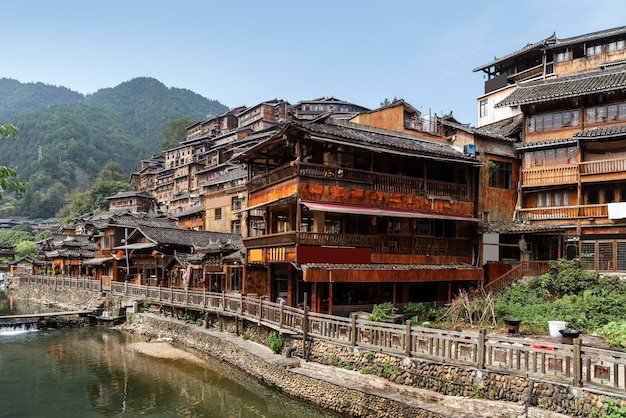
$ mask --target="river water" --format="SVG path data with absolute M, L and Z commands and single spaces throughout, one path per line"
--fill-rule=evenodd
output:
M 200 363 L 187 360 L 166 360 L 150 357 L 131 350 L 128 345 L 146 338 L 112 329 L 99 327 L 55 330 L 24 330 L 4 327 L 0 329 L 0 417 L 181 417 L 311 417 L 335 417 L 339 416 L 286 396 L 260 383 L 243 372 L 198 353 L 204 359 Z M 0 291 L 0 316 L 19 313 L 19 307 L 12 303 Z

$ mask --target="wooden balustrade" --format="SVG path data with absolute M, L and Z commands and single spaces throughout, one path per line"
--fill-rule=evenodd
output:
M 574 165 L 570 166 L 556 166 L 540 167 L 526 168 L 522 169 L 522 187 L 537 186 L 560 184 L 573 184 L 578 182 L 579 176 L 578 166 Z
M 408 321 L 404 324 L 380 323 L 354 317 L 348 318 L 309 312 L 296 308 L 236 294 L 217 293 L 198 290 L 163 288 L 119 282 L 111 282 L 111 294 L 192 309 L 217 313 L 251 321 L 284 332 L 303 334 L 306 326 L 307 335 L 320 340 L 346 344 L 364 349 L 396 355 L 403 354 L 409 357 L 423 358 L 448 364 L 464 365 L 497 372 L 570 382 L 575 386 L 584 386 L 626 392 L 626 353 L 584 346 L 579 339 L 574 339 L 573 345 L 493 334 L 487 335 L 484 330 L 460 332 L 417 326 Z M 84 282 L 95 280 L 52 276 L 18 275 L 19 279 L 30 284 L 76 287 L 99 292 Z M 520 275 L 530 272 L 537 273 L 547 268 L 547 262 L 524 262 L 519 267 Z
M 395 254 L 468 257 L 471 253 L 471 241 L 467 239 L 395 235 L 371 235 L 306 232 L 288 232 L 248 238 L 243 240 L 247 248 L 282 247 L 288 247 L 298 245 L 327 246 L 342 246 L 362 248 L 371 248 L 374 254 Z
M 609 173 L 623 172 L 626 171 L 626 159 L 611 159 L 607 160 L 587 161 L 579 163 L 580 170 L 580 174 L 583 175 L 604 174 Z
M 434 180 L 424 179 L 392 174 L 385 174 L 351 168 L 327 166 L 318 164 L 296 162 L 292 165 L 286 165 L 278 168 L 264 175 L 256 177 L 249 181 L 248 186 L 249 193 L 253 193 L 268 186 L 292 177 L 295 175 L 320 179 L 332 180 L 360 184 L 359 188 L 368 190 L 407 195 L 421 195 L 425 197 L 429 195 L 446 196 L 454 200 L 466 202 L 471 201 L 470 185 L 465 184 Z

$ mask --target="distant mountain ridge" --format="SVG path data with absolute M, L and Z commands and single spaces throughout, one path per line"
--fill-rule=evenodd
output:
M 71 103 L 80 101 L 84 99 L 84 95 L 64 87 L 49 85 L 40 82 L 34 83 L 22 83 L 14 79 L 0 78 L 0 123 L 9 118 L 54 105 Z
M 0 216 L 19 215 L 35 218 L 51 218 L 65 204 L 70 193 L 88 189 L 98 173 L 108 161 L 118 162 L 128 174 L 139 169 L 141 160 L 159 152 L 163 140 L 162 131 L 171 120 L 181 118 L 199 120 L 228 111 L 228 107 L 215 100 L 207 99 L 187 89 L 169 88 L 154 78 L 138 77 L 112 88 L 104 88 L 86 97 L 63 87 L 48 86 L 42 83 L 22 83 L 8 79 L 0 79 L 0 115 L 4 115 L 0 124 L 12 123 L 19 128 L 18 139 L 0 140 L 0 164 L 16 167 L 20 180 L 28 183 L 29 191 L 18 199 L 6 194 L 0 204 Z

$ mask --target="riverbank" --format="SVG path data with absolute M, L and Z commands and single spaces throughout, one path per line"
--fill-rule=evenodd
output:
M 444 361 L 463 352 L 455 349 L 446 357 L 410 356 L 385 352 L 374 346 L 357 347 L 352 344 L 316 338 L 305 347 L 300 336 L 285 331 L 285 345 L 282 350 L 283 356 L 272 353 L 268 346 L 272 327 L 231 312 L 197 310 L 163 301 L 151 304 L 147 301 L 138 301 L 136 296 L 96 294 L 112 307 L 134 305 L 133 312 L 121 329 L 143 335 L 152 342 L 160 337 L 172 339 L 177 346 L 190 348 L 237 367 L 257 379 L 290 395 L 326 409 L 357 417 L 382 416 L 449 417 L 585 417 L 601 410 L 604 398 L 615 396 L 608 391 L 595 391 L 573 386 L 566 379 L 531 377 L 508 372 L 504 369 L 494 370 L 454 361 Z M 86 308 L 86 293 L 93 295 L 94 291 L 29 283 L 16 283 L 11 290 L 17 298 L 50 303 L 57 301 L 65 305 Z M 494 358 L 501 362 L 507 359 Z
M 273 353 L 268 347 L 233 334 L 204 328 L 174 319 L 146 313 L 133 315 L 132 320 L 118 327 L 124 331 L 141 334 L 154 340 L 171 337 L 174 347 L 188 347 L 237 367 L 269 385 L 275 387 L 285 393 L 316 405 L 348 416 L 361 417 L 459 417 L 463 418 L 480 417 L 508 418 L 513 417 L 563 418 L 567 415 L 531 407 L 526 410 L 525 405 L 513 403 L 444 395 L 436 392 L 394 383 L 373 375 L 364 375 L 359 372 L 283 356 Z M 152 356 L 169 355 L 167 345 L 150 341 L 143 344 L 144 352 Z

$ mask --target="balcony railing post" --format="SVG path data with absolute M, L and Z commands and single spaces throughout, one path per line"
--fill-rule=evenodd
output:
M 411 330 L 412 322 L 410 319 L 406 321 L 405 338 L 405 353 L 406 357 L 411 357 L 412 346 L 411 335 Z

